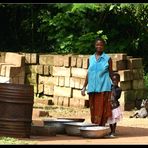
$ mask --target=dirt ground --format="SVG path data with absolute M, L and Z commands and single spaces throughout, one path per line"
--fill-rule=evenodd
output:
M 142 119 L 132 119 L 128 117 L 133 113 L 131 112 L 123 112 L 123 119 L 118 123 L 117 132 L 117 137 L 115 138 L 109 138 L 93 139 L 89 139 L 80 137 L 76 137 L 63 135 L 58 135 L 54 137 L 48 137 L 32 136 L 30 140 L 33 141 L 35 141 L 36 144 L 65 144 L 63 145 L 68 144 L 148 144 L 148 118 Z M 86 110 L 79 110 L 79 113 L 75 111 L 71 110 L 70 114 L 69 111 L 66 115 L 64 111 L 64 110 L 60 112 L 51 111 L 50 114 L 51 115 L 55 117 L 79 117 L 83 118 L 84 117 L 86 122 L 90 122 L 89 109 L 84 109 Z

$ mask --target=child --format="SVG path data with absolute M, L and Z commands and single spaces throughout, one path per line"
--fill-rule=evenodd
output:
M 112 77 L 113 86 L 112 87 L 111 99 L 112 113 L 112 117 L 108 119 L 108 122 L 110 125 L 111 132 L 110 133 L 107 137 L 115 137 L 115 133 L 117 122 L 121 120 L 120 119 L 122 118 L 122 113 L 120 107 L 120 105 L 118 99 L 119 99 L 121 95 L 121 91 L 122 91 L 120 87 L 119 88 L 118 84 L 120 81 L 120 75 L 118 73 L 114 73 Z

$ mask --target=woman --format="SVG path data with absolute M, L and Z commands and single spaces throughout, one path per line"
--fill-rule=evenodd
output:
M 106 121 L 107 123 L 108 118 L 112 116 L 111 104 L 110 100 L 111 96 L 111 89 L 112 83 L 111 79 L 112 71 L 112 61 L 110 57 L 106 54 L 104 52 L 105 45 L 105 41 L 102 39 L 97 39 L 95 43 L 95 46 L 96 50 L 95 54 L 91 55 L 89 59 L 89 66 L 88 71 L 83 88 L 81 92 L 81 93 L 84 97 L 85 93 L 87 84 L 88 84 L 87 92 L 89 96 L 89 100 L 91 116 L 91 122 L 97 124 L 101 126 L 105 126 Z

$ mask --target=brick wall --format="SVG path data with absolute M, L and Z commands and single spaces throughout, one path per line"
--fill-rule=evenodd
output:
M 88 107 L 88 95 L 84 96 L 85 97 L 81 96 L 81 90 L 84 83 L 85 77 L 87 72 L 88 64 L 88 59 L 89 55 L 56 55 L 46 54 L 26 53 L 22 53 L 25 57 L 25 83 L 28 84 L 34 85 L 34 91 L 35 95 L 42 95 L 47 96 L 51 99 L 52 97 L 53 104 L 58 105 L 78 107 Z M 113 61 L 113 70 L 119 72 L 121 79 L 120 85 L 123 91 L 120 100 L 121 105 L 124 110 L 130 110 L 134 108 L 134 102 L 137 96 L 138 97 L 144 98 L 146 94 L 143 77 L 143 73 L 142 58 L 133 58 L 132 56 L 128 56 L 124 53 L 120 54 L 109 54 Z M 5 58 L 0 58 L 1 62 Z

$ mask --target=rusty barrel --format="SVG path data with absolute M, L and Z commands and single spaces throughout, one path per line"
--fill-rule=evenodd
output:
M 0 136 L 7 136 L 19 138 L 29 138 L 30 136 L 31 129 L 32 115 L 33 106 L 34 98 L 34 93 L 33 86 L 31 85 L 18 84 L 0 83 Z

